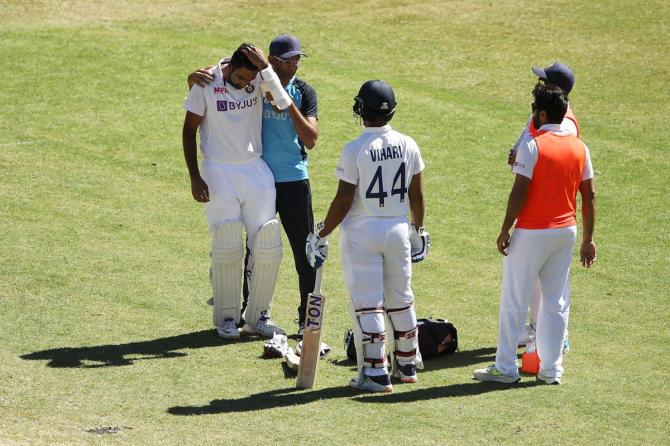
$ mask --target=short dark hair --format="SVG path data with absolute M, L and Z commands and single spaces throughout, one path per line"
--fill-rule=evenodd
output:
M 539 81 L 534 88 L 532 93 L 534 98 L 534 109 L 540 111 L 546 111 L 548 122 L 551 123 L 560 124 L 563 120 L 568 108 L 568 97 L 562 89 L 556 85 Z
M 229 62 L 233 69 L 244 68 L 254 71 L 258 71 L 258 69 L 247 57 L 242 50 L 250 47 L 254 45 L 247 43 L 242 43 L 234 53 L 231 57 Z

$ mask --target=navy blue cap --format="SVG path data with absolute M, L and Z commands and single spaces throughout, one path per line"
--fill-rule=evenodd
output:
M 282 34 L 273 39 L 270 45 L 269 54 L 283 59 L 287 59 L 296 55 L 306 56 L 301 50 L 301 43 L 297 37 L 286 34 Z
M 533 73 L 543 80 L 558 86 L 564 91 L 566 95 L 569 94 L 573 87 L 575 79 L 572 71 L 565 65 L 559 62 L 555 62 L 555 63 L 545 68 L 542 68 L 534 66 L 532 68 Z

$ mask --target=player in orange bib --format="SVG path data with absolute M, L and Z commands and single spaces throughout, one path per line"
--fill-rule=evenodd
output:
M 539 82 L 551 84 L 555 85 L 562 89 L 566 96 L 571 92 L 574 85 L 575 78 L 571 69 L 560 62 L 556 62 L 545 68 L 533 66 L 532 71 L 538 78 Z M 534 342 L 540 298 L 539 282 L 536 285 L 532 295 L 529 312 L 529 323 L 525 328 L 519 340 L 519 345 L 527 344 L 529 342 Z M 534 124 L 532 117 L 529 118 L 526 126 L 508 155 L 508 164 L 513 167 L 518 147 L 527 135 L 535 137 L 539 135 L 539 130 Z M 579 123 L 568 102 L 568 107 L 561 125 L 562 130 L 577 137 L 580 137 L 580 128 Z M 563 350 L 565 354 L 569 350 L 568 333 L 565 333 Z
M 523 330 L 533 288 L 539 283 L 541 294 L 537 324 L 537 349 L 541 363 L 537 379 L 541 383 L 560 384 L 563 373 L 563 339 L 568 323 L 570 300 L 569 273 L 573 247 L 576 239 L 576 195 L 578 190 L 582 197 L 583 239 L 580 250 L 580 258 L 583 266 L 590 267 L 596 259 L 596 249 L 593 239 L 595 216 L 595 195 L 592 166 L 588 147 L 576 137 L 563 130 L 561 124 L 568 107 L 567 96 L 563 90 L 555 85 L 540 83 L 533 90 L 534 97 L 532 119 L 538 135 L 525 137 L 519 146 L 514 165 L 515 181 L 508 201 L 506 214 L 497 243 L 498 250 L 504 255 L 499 317 L 499 338 L 495 363 L 487 368 L 473 371 L 476 380 L 512 383 L 520 380 L 517 365 L 517 342 Z M 510 237 L 510 231 L 516 220 L 515 230 Z

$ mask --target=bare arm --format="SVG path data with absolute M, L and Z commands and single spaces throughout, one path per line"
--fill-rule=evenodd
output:
M 190 74 L 187 79 L 189 90 L 195 85 L 199 85 L 203 87 L 209 84 L 214 80 L 214 76 L 207 70 L 213 69 L 213 65 L 209 65 Z
M 583 240 L 580 249 L 580 261 L 582 265 L 588 268 L 596 261 L 596 247 L 593 241 L 596 208 L 595 203 L 595 185 L 593 179 L 581 181 L 579 189 L 582 199 Z
M 410 210 L 412 221 L 416 229 L 417 228 L 424 226 L 425 206 L 423 192 L 423 172 L 419 172 L 412 177 L 409 189 Z
M 290 115 L 292 119 L 295 130 L 299 138 L 304 144 L 306 148 L 311 150 L 316 144 L 318 137 L 318 132 L 317 119 L 314 117 L 304 117 L 294 102 L 292 102 L 288 109 Z
M 505 251 L 509 245 L 509 241 L 510 237 L 509 232 L 522 209 L 527 197 L 531 179 L 521 174 L 516 174 L 515 181 L 509 196 L 507 206 L 506 213 L 501 230 L 500 234 L 497 240 L 498 251 L 504 255 L 508 255 Z
M 184 156 L 187 166 L 191 183 L 191 190 L 194 199 L 199 202 L 205 202 L 209 201 L 209 194 L 208 187 L 200 175 L 197 158 L 197 145 L 196 138 L 198 129 L 203 117 L 187 111 L 183 127 L 182 138 Z
M 323 238 L 329 235 L 342 221 L 350 209 L 354 199 L 356 191 L 356 185 L 340 180 L 339 183 L 337 192 L 335 197 L 331 203 L 324 223 L 324 227 L 320 230 L 318 235 Z

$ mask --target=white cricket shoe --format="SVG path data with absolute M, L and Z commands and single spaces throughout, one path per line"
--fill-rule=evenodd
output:
M 248 324 L 243 325 L 243 330 L 248 333 L 253 334 L 257 334 L 263 337 L 268 338 L 273 338 L 276 334 L 285 335 L 286 333 L 274 323 L 271 318 L 263 315 L 256 323 L 253 327 Z
M 540 372 L 536 377 L 536 381 L 540 384 L 556 385 L 560 385 L 561 383 L 561 378 L 559 377 L 547 377 L 543 376 Z
M 359 381 L 358 377 L 351 379 L 350 384 L 351 387 L 364 391 L 369 392 L 387 393 L 393 391 L 393 387 L 391 383 L 389 375 L 385 374 L 386 375 L 373 376 L 363 375 L 362 381 Z
M 484 369 L 476 369 L 473 374 L 474 378 L 479 381 L 488 382 L 515 383 L 520 381 L 520 376 L 518 373 L 515 375 L 508 375 L 504 374 L 497 369 L 494 364 Z
M 217 326 L 217 332 L 220 337 L 226 339 L 240 339 L 240 333 L 236 325 L 235 321 L 231 318 L 225 318 L 221 326 Z

